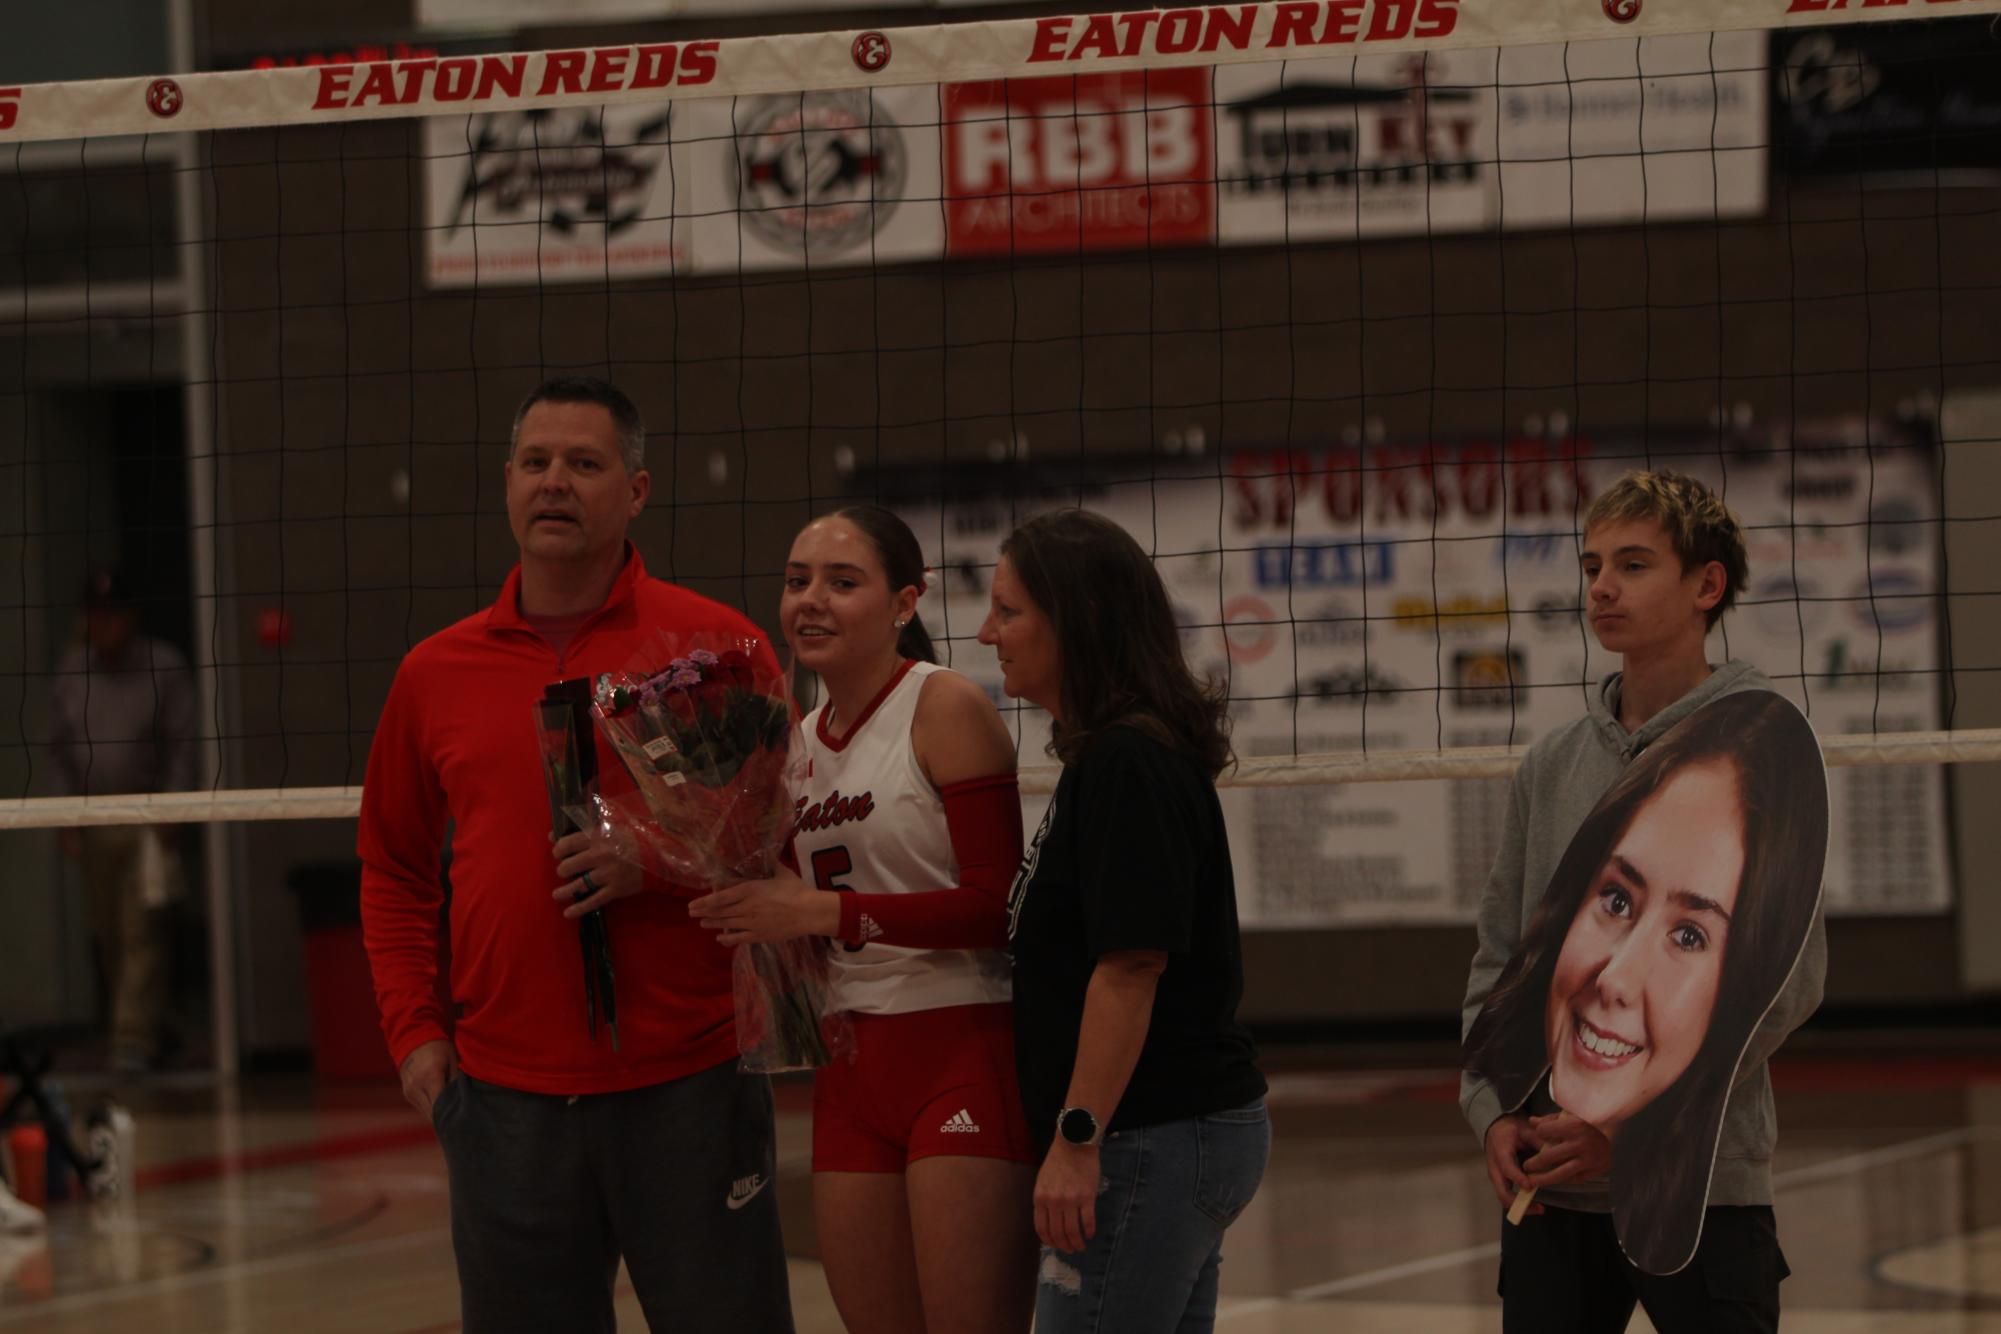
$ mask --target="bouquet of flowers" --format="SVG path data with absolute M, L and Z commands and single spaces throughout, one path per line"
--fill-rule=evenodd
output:
M 593 796 L 590 819 L 605 835 L 624 831 L 649 868 L 687 885 L 711 890 L 773 874 L 790 832 L 798 758 L 787 678 L 754 637 L 674 636 L 662 632 L 626 672 L 602 675 L 596 685 L 591 713 L 635 783 L 632 794 Z M 831 1047 L 846 1041 L 845 1020 L 825 1014 L 827 975 L 823 941 L 803 940 L 739 946 L 733 962 L 737 1034 L 745 1070 L 769 1072 L 811 1068 L 828 1063 Z

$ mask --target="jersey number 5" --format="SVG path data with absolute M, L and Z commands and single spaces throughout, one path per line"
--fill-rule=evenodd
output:
M 810 859 L 815 884 L 823 891 L 836 892 L 845 890 L 850 887 L 839 882 L 838 878 L 852 872 L 853 864 L 851 855 L 845 844 L 815 850 Z M 842 942 L 843 952 L 854 953 L 863 949 L 862 944 Z

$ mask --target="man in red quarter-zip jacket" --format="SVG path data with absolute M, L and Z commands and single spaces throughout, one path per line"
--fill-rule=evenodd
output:
M 686 914 L 686 894 L 575 834 L 553 845 L 531 707 L 553 681 L 623 669 L 659 629 L 757 635 L 743 615 L 648 575 L 625 533 L 650 494 L 641 417 L 625 394 L 604 381 L 559 378 L 539 386 L 520 407 L 507 464 L 507 511 L 522 557 L 492 606 L 420 642 L 401 663 L 372 744 L 359 827 L 364 931 L 385 1033 L 411 1104 L 432 1117 L 449 1167 L 453 1237 L 467 1334 L 509 1330 L 613 1330 L 612 1280 L 622 1256 L 651 1328 L 790 1332 L 792 1326 L 775 1197 L 771 1094 L 766 1079 L 737 1073 L 729 953 Z M 604 1024 L 588 1032 L 577 924 L 564 913 L 605 907 L 615 966 L 620 1049 L 614 1053 Z M 449 828 L 452 848 L 450 934 L 452 1028 L 438 1001 L 442 848 Z

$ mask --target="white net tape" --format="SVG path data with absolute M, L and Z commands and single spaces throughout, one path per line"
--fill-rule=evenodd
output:
M 1097 14 L 576 49 L 197 74 L 168 79 L 144 77 L 0 88 L 0 143 L 483 112 L 657 103 L 675 97 L 713 97 L 1246 63 L 1368 52 L 1427 51 L 2001 13 L 2001 0 L 1708 0 L 1294 0 Z
M 0 829 L 243 821 L 351 819 L 359 814 L 362 790 L 359 786 L 145 794 L 108 797 L 18 799 L 0 802 Z M 1220 788 L 1264 788 L 1438 780 L 1477 780 L 1509 777 L 1529 747 L 1497 746 L 1477 748 L 1247 759 L 1216 781 Z M 1942 732 L 1839 736 L 1823 739 L 1823 751 L 1829 767 L 1889 766 L 2001 762 L 2001 728 Z M 1026 796 L 1052 793 L 1061 771 L 1055 766 L 1033 766 L 1020 771 L 1021 789 Z

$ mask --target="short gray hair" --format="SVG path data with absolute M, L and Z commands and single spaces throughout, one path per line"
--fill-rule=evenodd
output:
M 644 469 L 645 426 L 637 407 L 626 394 L 608 381 L 590 377 L 557 377 L 543 381 L 523 399 L 516 412 L 510 432 L 509 455 L 513 455 L 523 420 L 531 408 L 541 402 L 594 404 L 607 410 L 613 420 L 622 462 L 630 474 Z

